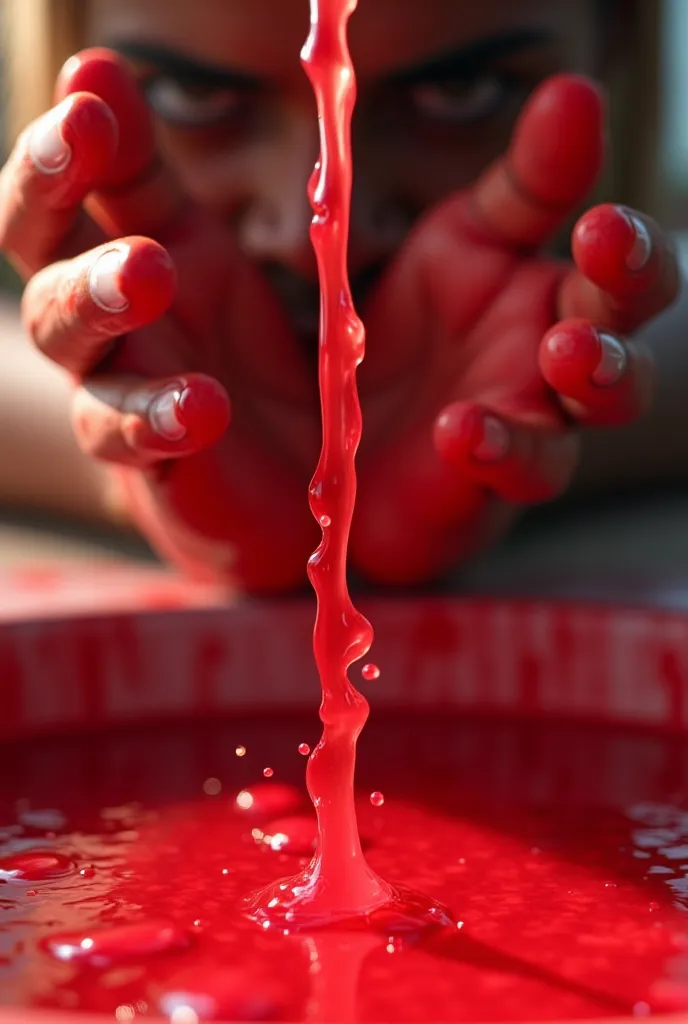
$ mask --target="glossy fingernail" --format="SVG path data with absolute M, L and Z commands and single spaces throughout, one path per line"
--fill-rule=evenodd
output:
M 626 257 L 626 264 L 629 270 L 636 273 L 644 269 L 650 258 L 652 251 L 652 241 L 647 227 L 643 221 L 628 210 L 623 210 L 624 215 L 633 229 L 635 236 L 635 240 L 632 248 Z
M 57 108 L 46 115 L 37 122 L 30 133 L 28 141 L 28 153 L 36 168 L 42 173 L 48 175 L 56 174 L 64 170 L 69 164 L 72 158 L 72 151 L 62 134 L 62 125 L 64 113 L 61 109 Z
M 599 387 L 608 387 L 617 383 L 625 373 L 628 359 L 625 347 L 617 338 L 610 334 L 598 333 L 601 349 L 601 357 L 597 367 L 592 375 L 592 383 Z
M 474 448 L 473 453 L 474 457 L 480 461 L 487 462 L 497 461 L 504 457 L 510 448 L 510 439 L 508 430 L 502 421 L 491 415 L 484 415 L 482 423 L 482 438 Z
M 89 288 L 91 296 L 95 304 L 104 311 L 110 313 L 119 313 L 125 311 L 130 303 L 121 291 L 120 282 L 121 271 L 128 254 L 120 249 L 112 249 L 107 251 L 97 259 L 91 270 L 89 280 Z
M 187 435 L 187 428 L 181 420 L 179 412 L 179 406 L 183 393 L 177 389 L 166 391 L 154 398 L 149 407 L 148 415 L 151 426 L 158 435 L 168 441 L 180 441 Z

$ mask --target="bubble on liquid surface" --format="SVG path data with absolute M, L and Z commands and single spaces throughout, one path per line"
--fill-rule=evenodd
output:
M 370 796 L 370 801 L 373 806 L 377 808 L 381 807 L 385 804 L 385 799 L 384 794 L 378 791 L 374 791 Z
M 83 933 L 70 933 L 52 936 L 44 941 L 42 948 L 54 958 L 64 962 L 79 962 L 101 967 L 119 964 L 151 955 L 187 948 L 190 941 L 187 933 L 175 925 L 165 922 L 150 921 L 137 924 L 125 925 Z
M 367 681 L 376 681 L 381 675 L 380 669 L 376 664 L 368 663 L 363 666 L 361 672 L 362 677 Z
M 164 991 L 157 1000 L 159 1010 L 176 1024 L 198 1020 L 253 1021 L 271 1021 L 285 1018 L 288 1012 L 288 1000 L 282 986 L 277 980 L 251 968 L 228 967 L 198 968 L 180 973 L 167 982 Z
M 279 783 L 256 783 L 238 793 L 234 803 L 237 811 L 253 818 L 271 818 L 291 814 L 304 804 L 304 796 L 296 787 Z
M 0 879 L 6 881 L 43 881 L 67 875 L 74 869 L 75 865 L 71 859 L 57 852 L 45 850 L 29 850 L 0 859 Z

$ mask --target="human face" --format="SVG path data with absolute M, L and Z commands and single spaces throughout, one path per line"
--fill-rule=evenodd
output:
M 233 223 L 240 246 L 265 272 L 276 287 L 300 336 L 311 347 L 317 331 L 317 272 L 309 237 L 310 212 L 305 188 L 318 153 L 318 129 L 311 89 L 300 65 L 299 54 L 308 32 L 308 0 L 95 0 L 89 2 L 88 44 L 114 45 L 132 59 L 158 121 L 161 151 L 195 200 Z M 422 212 L 470 182 L 506 147 L 514 120 L 528 93 L 545 77 L 560 70 L 598 71 L 598 31 L 593 0 L 394 0 L 362 0 L 350 24 L 350 45 L 360 84 L 354 127 L 355 182 L 352 209 L 350 264 L 354 295 L 359 305 Z

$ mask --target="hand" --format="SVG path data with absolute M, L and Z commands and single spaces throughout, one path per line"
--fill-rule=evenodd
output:
M 642 345 L 627 336 L 670 304 L 677 295 L 679 276 L 672 246 L 648 217 L 609 204 L 592 209 L 579 220 L 573 232 L 573 266 L 544 256 L 541 249 L 590 191 L 603 165 L 603 100 L 590 81 L 560 75 L 544 83 L 531 98 L 519 119 L 508 153 L 484 173 L 475 186 L 446 200 L 419 224 L 363 313 L 368 331 L 367 356 L 360 373 L 365 430 L 361 452 L 359 502 L 352 535 L 352 562 L 367 578 L 388 583 L 419 583 L 438 575 L 499 536 L 522 504 L 554 498 L 566 488 L 576 468 L 578 445 L 575 428 L 619 425 L 639 417 L 650 404 L 653 365 Z
M 122 61 L 107 51 L 88 51 L 68 62 L 58 82 L 58 105 L 23 134 L 0 176 L 0 245 L 28 282 L 23 301 L 24 324 L 37 348 L 71 375 L 75 383 L 74 430 L 83 451 L 112 465 L 129 514 L 160 551 L 187 570 L 204 578 L 235 579 L 254 591 L 295 586 L 305 578 L 306 559 L 317 543 L 317 529 L 306 504 L 307 484 L 316 461 L 320 435 L 316 383 L 276 301 L 259 274 L 239 252 L 225 224 L 194 206 L 156 157 L 152 127 L 145 101 Z

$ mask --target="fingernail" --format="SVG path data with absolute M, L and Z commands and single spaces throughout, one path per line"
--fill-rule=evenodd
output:
M 187 435 L 187 429 L 180 418 L 179 409 L 182 393 L 177 389 L 166 391 L 154 398 L 150 404 L 148 412 L 150 424 L 158 435 L 169 441 L 180 441 Z
M 505 456 L 510 446 L 510 439 L 508 430 L 502 421 L 491 415 L 484 415 L 482 423 L 482 438 L 473 450 L 474 457 L 480 461 L 489 462 L 497 461 Z
M 62 125 L 64 112 L 58 107 L 39 120 L 31 131 L 28 142 L 28 152 L 31 159 L 38 170 L 47 175 L 57 174 L 65 169 L 72 159 L 72 149 L 65 141 L 62 134 Z
M 652 241 L 648 230 L 644 222 L 628 210 L 624 210 L 624 215 L 632 227 L 635 234 L 634 244 L 626 258 L 626 265 L 631 272 L 639 272 L 648 264 L 652 251 Z
M 604 333 L 598 333 L 601 349 L 601 357 L 597 367 L 592 375 L 592 383 L 599 387 L 608 387 L 618 382 L 625 372 L 628 359 L 625 347 L 617 338 L 612 335 Z
M 97 259 L 91 270 L 89 280 L 89 290 L 94 303 L 104 311 L 110 313 L 120 313 L 128 308 L 129 302 L 122 292 L 119 283 L 122 268 L 128 253 L 121 249 L 112 249 L 107 251 Z

